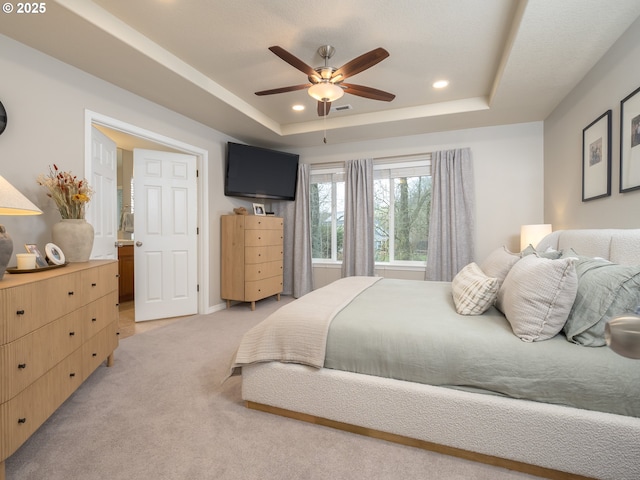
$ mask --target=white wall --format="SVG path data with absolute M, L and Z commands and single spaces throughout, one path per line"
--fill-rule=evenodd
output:
M 2 77 L 0 84 L 0 98 L 8 112 L 8 126 L 0 138 L 0 174 L 44 211 L 44 215 L 31 217 L 13 217 L 5 216 L 0 219 L 14 240 L 14 255 L 9 265 L 15 265 L 15 251 L 21 251 L 24 243 L 37 243 L 42 249 L 51 239 L 51 226 L 60 219 L 57 211 L 43 189 L 36 184 L 38 174 L 48 172 L 49 164 L 56 163 L 62 170 L 70 170 L 79 175 L 84 175 L 84 125 L 86 109 L 206 150 L 209 157 L 209 178 L 203 179 L 209 186 L 209 224 L 200 227 L 210 229 L 210 264 L 209 295 L 211 307 L 220 303 L 219 244 L 219 219 L 221 214 L 231 213 L 233 207 L 244 203 L 224 196 L 223 190 L 224 157 L 226 140 L 232 140 L 219 132 L 146 100 L 23 45 L 0 35 L 0 70 Z
M 640 20 L 637 20 L 544 122 L 545 191 L 544 198 L 544 212 L 545 222 L 553 224 L 554 229 L 579 228 L 640 228 L 640 190 L 619 194 L 620 166 L 620 101 L 640 86 Z M 611 196 L 582 203 L 582 130 L 610 108 L 612 112 L 612 169 Z
M 326 145 L 296 150 L 301 156 L 301 161 L 307 163 L 318 163 L 342 161 L 358 158 L 404 155 L 467 147 L 471 148 L 474 162 L 477 209 L 477 232 L 476 259 L 481 261 L 495 248 L 505 245 L 514 251 L 519 251 L 519 233 L 521 224 L 543 223 L 543 126 L 541 122 L 530 123 L 444 132 L 338 145 Z M 332 135 L 328 132 L 329 142 Z

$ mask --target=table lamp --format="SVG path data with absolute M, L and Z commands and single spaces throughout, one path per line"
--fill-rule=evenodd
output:
M 38 215 L 43 212 L 0 175 L 0 215 Z M 0 281 L 3 277 L 7 266 L 13 252 L 13 242 L 10 236 L 6 232 L 5 226 L 0 224 Z
M 534 224 L 532 225 L 521 225 L 521 251 L 525 249 L 528 245 L 532 245 L 535 248 L 540 241 L 548 234 L 552 233 L 552 224 Z

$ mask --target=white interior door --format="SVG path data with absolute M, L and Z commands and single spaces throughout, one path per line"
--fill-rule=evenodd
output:
M 89 182 L 94 191 L 94 195 L 87 206 L 86 215 L 87 220 L 94 228 L 95 235 L 91 258 L 98 259 L 117 259 L 117 249 L 114 244 L 117 240 L 118 219 L 117 204 L 117 148 L 116 143 L 94 127 L 91 127 L 91 172 Z
M 196 156 L 140 149 L 134 149 L 134 222 L 135 320 L 140 321 L 193 314 L 197 313 L 197 191 Z

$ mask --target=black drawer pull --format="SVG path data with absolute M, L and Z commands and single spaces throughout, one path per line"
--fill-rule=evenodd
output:
M 92 353 L 92 357 L 96 357 L 97 355 L 97 353 Z
M 69 336 L 74 336 L 75 334 L 74 330 L 73 332 L 72 330 L 70 333 L 69 331 Z
M 97 318 L 92 318 L 91 320 L 92 322 L 96 322 L 97 320 Z
M 26 367 L 26 363 L 20 363 L 22 364 L 18 364 L 18 368 L 21 369 L 25 369 Z
M 18 315 L 24 315 L 25 311 L 23 310 L 19 310 L 15 313 Z
M 69 291 L 68 294 L 70 296 L 74 295 L 74 292 L 73 291 Z
M 96 287 L 97 285 L 97 283 L 92 283 L 91 285 L 92 287 Z
M 23 424 L 26 423 L 26 418 L 19 418 L 18 421 L 19 424 Z
M 69 375 L 69 377 L 73 378 L 73 376 L 74 378 L 76 374 L 73 372 L 72 371 Z

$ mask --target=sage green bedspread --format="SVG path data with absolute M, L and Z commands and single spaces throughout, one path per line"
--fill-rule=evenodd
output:
M 481 316 L 463 316 L 455 312 L 450 283 L 383 279 L 359 295 L 333 319 L 329 329 L 324 367 L 329 368 L 434 385 L 502 395 L 617 414 L 640 417 L 640 362 L 619 356 L 606 347 L 585 347 L 571 343 L 561 334 L 547 341 L 525 343 L 514 335 L 505 317 L 493 307 Z

